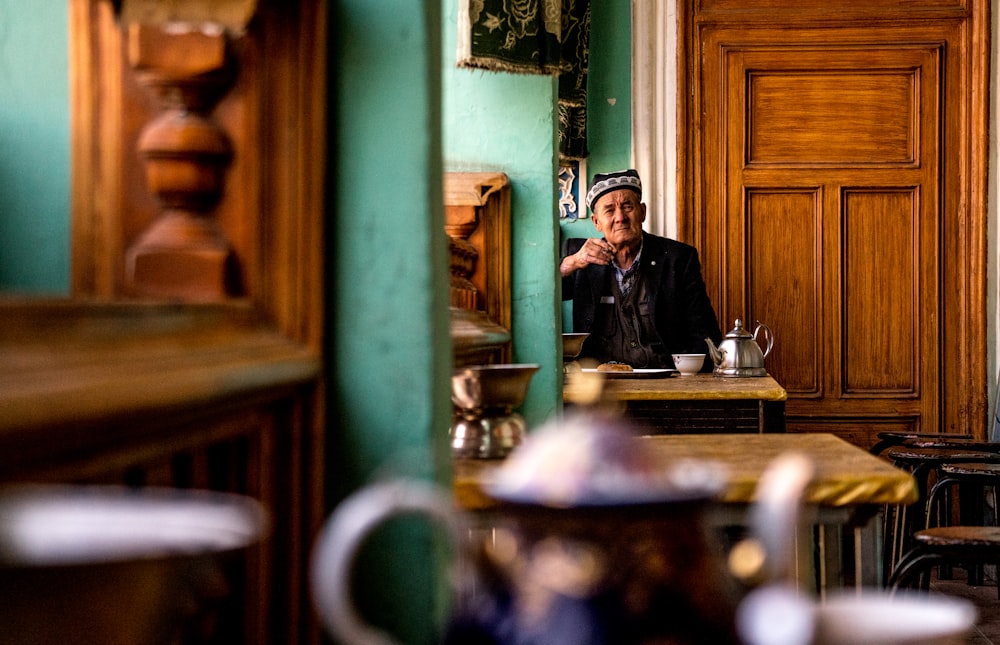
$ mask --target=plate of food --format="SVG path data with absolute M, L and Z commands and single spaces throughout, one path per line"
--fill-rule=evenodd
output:
M 604 363 L 595 368 L 584 368 L 582 372 L 600 374 L 606 378 L 616 379 L 619 378 L 665 378 L 673 376 L 679 372 L 675 369 L 645 368 L 634 368 L 627 364 L 611 362 L 613 363 Z

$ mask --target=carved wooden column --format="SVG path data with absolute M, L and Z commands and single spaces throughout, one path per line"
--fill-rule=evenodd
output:
M 237 257 L 213 217 L 213 210 L 223 193 L 225 173 L 232 154 L 229 139 L 211 117 L 212 108 L 231 85 L 235 69 L 228 50 L 226 33 L 220 28 L 174 32 L 169 26 L 129 25 L 128 40 L 129 60 L 142 84 L 160 101 L 164 110 L 145 127 L 138 142 L 138 152 L 145 165 L 147 188 L 156 196 L 162 209 L 159 217 L 126 252 L 126 286 L 134 295 L 194 302 L 217 301 L 242 294 Z
M 504 362 L 510 359 L 511 302 L 510 249 L 510 185 L 508 177 L 502 173 L 489 172 L 471 173 L 451 172 L 444 175 L 445 230 L 449 236 L 452 319 L 452 334 L 456 365 L 487 362 Z

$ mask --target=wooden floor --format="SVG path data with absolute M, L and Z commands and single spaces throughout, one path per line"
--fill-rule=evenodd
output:
M 934 579 L 930 590 L 969 599 L 976 605 L 979 613 L 976 630 L 968 642 L 972 645 L 1000 645 L 1000 602 L 997 591 L 996 581 L 992 571 L 988 573 L 988 578 L 983 586 L 972 586 L 968 585 L 965 571 L 956 568 L 951 580 L 940 580 Z

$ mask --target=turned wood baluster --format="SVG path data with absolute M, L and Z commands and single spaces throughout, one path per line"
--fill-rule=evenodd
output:
M 137 24 L 130 26 L 128 35 L 129 59 L 141 82 L 160 102 L 164 110 L 145 127 L 138 140 L 138 154 L 144 163 L 148 188 L 157 198 L 162 208 L 160 216 L 129 248 L 126 255 L 126 283 L 133 295 L 191 302 L 210 302 L 240 295 L 239 269 L 235 253 L 214 219 L 213 210 L 223 194 L 224 175 L 233 154 L 228 137 L 211 118 L 211 110 L 230 87 L 235 74 L 224 31 L 191 30 L 174 33 L 158 27 Z
M 464 207 L 447 206 L 445 229 L 449 237 L 450 306 L 477 311 L 482 308 L 477 287 L 472 283 L 471 278 L 475 272 L 479 257 L 479 250 L 467 240 L 469 236 L 479 224 L 477 209 L 468 206 Z

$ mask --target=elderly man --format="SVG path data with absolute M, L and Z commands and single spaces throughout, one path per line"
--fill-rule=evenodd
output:
M 590 333 L 579 356 L 599 361 L 625 363 L 635 368 L 673 368 L 671 355 L 677 353 L 706 353 L 706 336 L 718 344 L 722 337 L 716 315 L 706 291 L 696 248 L 678 241 L 646 233 L 642 229 L 647 207 L 641 202 L 642 186 L 637 172 L 630 169 L 596 176 L 585 200 L 593 213 L 593 226 L 604 238 L 569 238 L 560 267 L 564 300 L 573 299 L 573 331 Z M 709 371 L 713 365 L 707 357 L 702 371 Z

